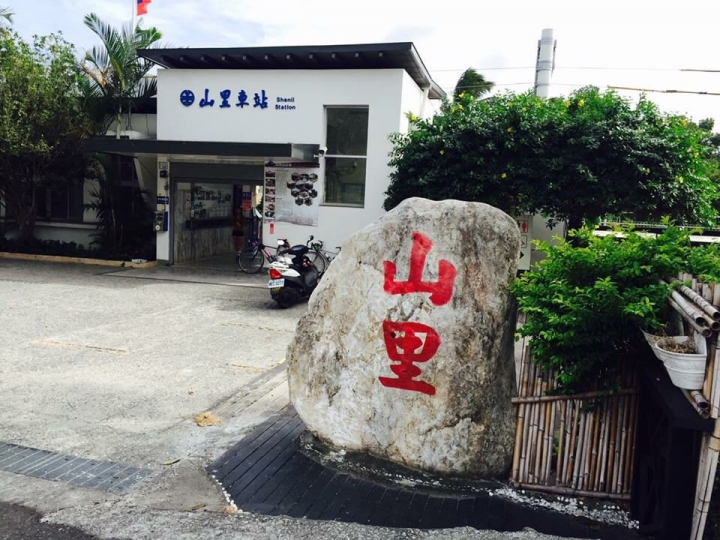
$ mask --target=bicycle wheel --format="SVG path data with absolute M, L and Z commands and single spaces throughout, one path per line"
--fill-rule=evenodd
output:
M 310 261 L 316 268 L 320 273 L 324 273 L 327 267 L 327 262 L 324 256 L 321 252 L 317 251 L 313 251 L 307 254 Z
M 264 254 L 262 252 L 257 246 L 243 251 L 239 258 L 239 265 L 242 271 L 249 274 L 256 274 L 263 268 L 265 260 Z

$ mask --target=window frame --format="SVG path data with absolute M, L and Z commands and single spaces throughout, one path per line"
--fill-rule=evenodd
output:
M 43 192 L 43 199 L 44 207 L 41 214 L 39 206 L 36 211 L 36 222 L 40 224 L 47 223 L 57 223 L 80 224 L 85 223 L 84 216 L 84 197 L 85 181 L 83 180 L 75 184 L 71 182 L 58 187 L 36 187 L 35 189 Z M 61 193 L 65 208 L 65 215 L 68 217 L 55 217 L 52 212 L 53 206 L 53 192 Z M 73 197 L 72 190 L 79 190 L 75 195 L 82 195 L 81 204 L 82 212 L 78 212 L 79 216 L 73 215 L 77 209 L 73 207 Z
M 328 158 L 343 159 L 361 159 L 365 160 L 365 169 L 364 188 L 367 188 L 367 172 L 368 146 L 370 135 L 369 131 L 370 123 L 370 108 L 369 104 L 363 105 L 344 105 L 337 104 L 333 105 L 324 105 L 323 110 L 324 132 L 324 143 L 327 147 L 328 133 L 328 109 L 361 109 L 367 111 L 367 138 L 365 155 L 325 154 L 322 156 L 324 160 Z M 321 206 L 355 208 L 365 208 L 365 189 L 363 189 L 363 200 L 362 204 L 354 203 L 346 203 L 331 201 L 327 201 L 328 191 L 327 187 L 328 181 L 326 171 L 326 162 L 323 163 L 324 182 L 323 199 L 320 205 Z

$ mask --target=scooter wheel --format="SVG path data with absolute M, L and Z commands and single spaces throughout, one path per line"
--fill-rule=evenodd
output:
M 279 294 L 275 299 L 280 308 L 286 309 L 291 307 L 300 300 L 300 294 L 295 288 L 291 287 L 284 287 Z

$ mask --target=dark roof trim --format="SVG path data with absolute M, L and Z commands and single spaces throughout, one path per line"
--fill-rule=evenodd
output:
M 285 69 L 321 70 L 330 69 L 404 69 L 421 89 L 429 89 L 429 98 L 439 99 L 445 96 L 445 92 L 432 78 L 412 42 L 368 44 L 270 47 L 161 49 L 146 49 L 138 50 L 138 55 L 168 69 L 227 69 L 250 70 Z
M 220 142 L 178 141 L 147 139 L 119 139 L 108 137 L 101 137 L 85 140 L 83 146 L 84 152 L 134 155 L 143 154 L 196 155 L 227 157 L 282 158 L 301 159 L 312 162 L 319 149 L 319 145 L 305 144 L 236 143 Z

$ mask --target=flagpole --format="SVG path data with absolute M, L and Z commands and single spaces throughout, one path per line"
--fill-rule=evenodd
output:
M 135 22 L 137 10 L 137 0 L 133 0 L 131 1 L 132 5 L 132 9 L 131 26 L 131 31 L 130 36 L 134 35 L 135 27 L 136 22 Z

